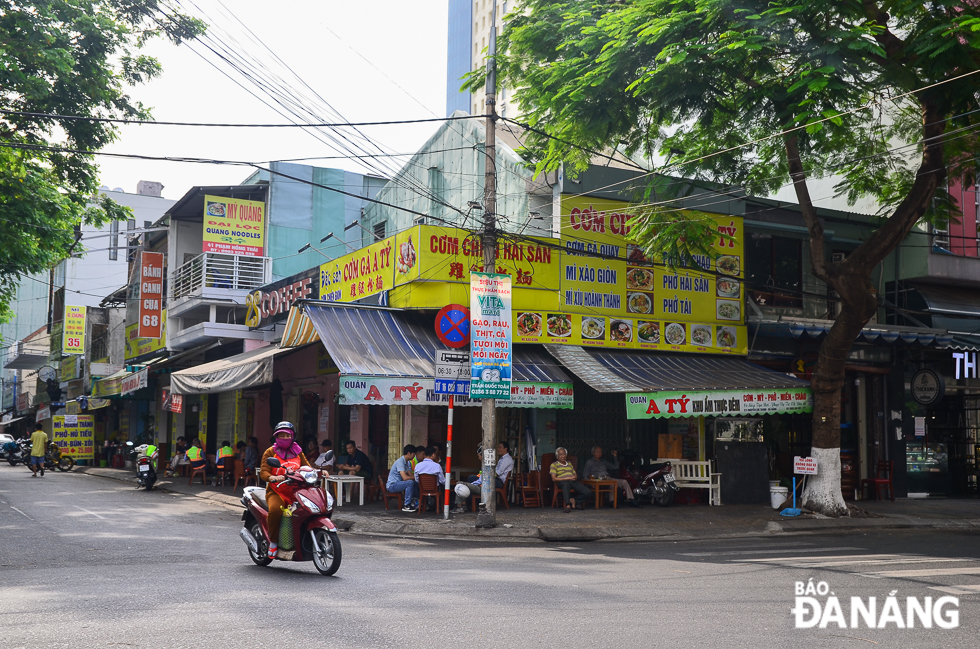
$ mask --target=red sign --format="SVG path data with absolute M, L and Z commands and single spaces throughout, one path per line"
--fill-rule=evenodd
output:
M 182 395 L 173 393 L 169 389 L 165 389 L 162 391 L 163 401 L 163 410 L 178 413 L 182 412 Z
M 815 475 L 818 473 L 817 468 L 817 458 L 794 456 L 794 473 L 801 475 Z
M 138 337 L 160 339 L 162 334 L 162 299 L 164 255 L 158 252 L 141 252 L 140 276 Z
M 451 304 L 442 308 L 435 317 L 435 332 L 440 341 L 452 348 L 461 348 L 468 345 L 470 340 L 469 319 L 469 309 L 463 305 Z

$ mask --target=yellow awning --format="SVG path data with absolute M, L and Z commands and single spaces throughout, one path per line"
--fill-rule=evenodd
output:
M 293 306 L 290 310 L 286 323 L 284 333 L 279 345 L 280 348 L 296 347 L 319 341 L 319 336 L 311 320 L 303 313 L 301 308 Z

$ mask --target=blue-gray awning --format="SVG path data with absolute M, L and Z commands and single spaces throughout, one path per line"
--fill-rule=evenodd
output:
M 323 304 L 308 302 L 303 305 L 323 344 L 342 375 L 414 378 L 433 378 L 436 349 L 446 348 L 435 335 L 432 314 L 360 305 Z M 555 361 L 534 345 L 516 345 L 513 352 L 512 377 L 513 382 L 570 382 L 569 378 Z
M 809 387 L 810 382 L 753 364 L 739 358 L 704 355 L 676 355 L 637 351 L 613 351 L 562 345 L 545 345 L 546 349 L 565 367 L 597 391 L 610 393 L 691 390 L 788 389 Z

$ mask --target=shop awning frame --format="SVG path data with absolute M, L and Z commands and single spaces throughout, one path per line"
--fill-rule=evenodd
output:
M 183 395 L 219 393 L 265 385 L 273 381 L 273 366 L 276 355 L 297 351 L 298 348 L 281 348 L 271 345 L 175 372 L 170 375 L 172 392 Z

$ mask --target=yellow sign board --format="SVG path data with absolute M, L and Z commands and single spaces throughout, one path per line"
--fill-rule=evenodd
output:
M 61 453 L 66 454 L 76 460 L 94 460 L 94 415 L 61 415 L 53 417 L 52 432 L 52 441 L 58 446 Z
M 78 356 L 72 356 L 61 361 L 60 372 L 60 382 L 69 382 L 76 379 L 78 374 Z
M 75 306 L 65 305 L 64 320 L 62 339 L 62 354 L 84 354 L 86 322 L 86 306 Z
M 160 338 L 142 338 L 138 336 L 139 322 L 128 325 L 125 329 L 125 345 L 124 358 L 128 361 L 143 355 L 166 348 L 167 334 L 167 312 L 165 308 L 162 312 L 162 326 Z
M 204 195 L 203 236 L 203 252 L 208 252 L 244 256 L 263 256 L 264 248 L 265 216 L 265 203 L 217 196 Z
M 395 242 L 394 237 L 390 237 L 321 265 L 319 297 L 323 300 L 342 302 L 355 302 L 393 287 L 393 249 Z

